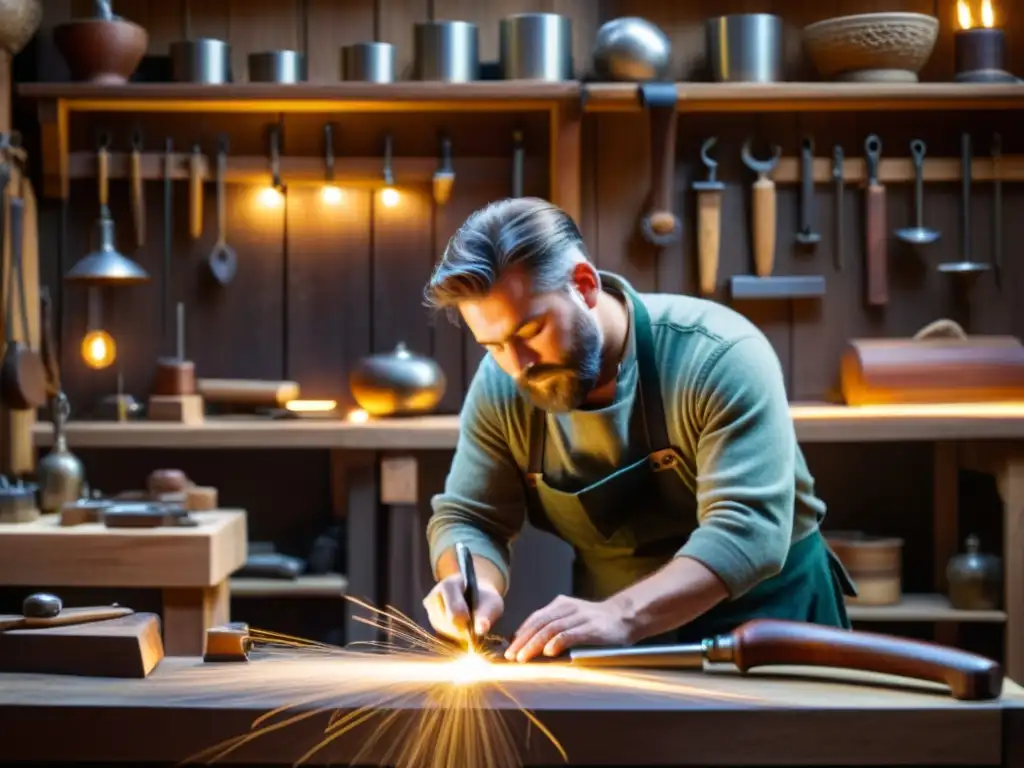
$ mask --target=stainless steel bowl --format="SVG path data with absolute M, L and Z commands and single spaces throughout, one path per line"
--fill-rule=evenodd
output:
M 271 51 L 252 53 L 248 56 L 249 82 L 292 84 L 302 82 L 307 79 L 305 58 L 301 52 L 293 50 L 277 50 Z
M 573 80 L 574 73 L 571 20 L 565 16 L 549 13 L 523 13 L 501 19 L 499 31 L 500 66 L 503 79 L 516 79 L 550 81 Z
M 390 83 L 395 81 L 395 47 L 388 43 L 378 42 L 364 42 L 346 46 L 342 50 L 342 79 L 348 81 L 357 81 L 379 83 Z
M 207 84 L 226 84 L 232 82 L 231 59 L 231 47 L 226 41 L 213 38 L 201 38 L 193 40 L 171 42 L 170 49 L 173 81 Z
M 414 78 L 422 81 L 467 82 L 478 80 L 480 71 L 478 29 L 475 24 L 462 21 L 435 21 L 414 24 Z
M 782 68 L 783 25 L 780 16 L 762 13 L 751 13 L 720 16 L 706 20 L 707 57 L 713 80 L 720 82 L 745 82 L 768 83 L 780 81 L 783 77 Z

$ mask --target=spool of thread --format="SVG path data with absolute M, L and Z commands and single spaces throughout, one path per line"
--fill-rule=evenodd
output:
M 157 360 L 153 390 L 153 394 L 161 396 L 175 396 L 196 394 L 196 387 L 195 364 L 191 361 L 172 358 L 165 358 Z
M 203 486 L 194 486 L 187 489 L 185 501 L 185 508 L 189 511 L 209 511 L 217 509 L 218 499 L 218 492 L 216 488 Z

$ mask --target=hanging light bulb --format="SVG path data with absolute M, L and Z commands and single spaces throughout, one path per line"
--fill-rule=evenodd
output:
M 89 367 L 96 370 L 107 368 L 116 361 L 117 353 L 116 344 L 112 336 L 102 328 L 100 299 L 98 286 L 90 286 L 87 293 L 88 330 L 82 340 L 80 347 L 80 352 L 83 362 Z
M 384 187 L 381 192 L 381 201 L 385 207 L 392 208 L 398 204 L 400 197 L 398 192 L 394 185 L 394 180 L 392 168 L 392 138 L 390 134 L 385 135 L 385 146 L 383 176 Z
M 324 151 L 325 173 L 325 183 L 321 190 L 321 200 L 328 205 L 339 205 L 343 198 L 342 191 L 334 182 L 335 165 L 333 147 L 333 126 L 330 122 L 324 125 Z
M 284 203 L 283 186 L 280 176 L 280 142 L 278 125 L 271 125 L 269 132 L 271 177 L 271 184 L 260 191 L 258 199 L 262 206 L 268 208 L 278 208 Z

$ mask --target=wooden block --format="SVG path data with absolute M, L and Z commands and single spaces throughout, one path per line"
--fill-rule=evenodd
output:
M 418 473 L 417 461 L 414 457 L 404 456 L 382 458 L 381 465 L 381 504 L 415 504 L 418 500 L 417 477 Z
M 216 509 L 218 502 L 218 488 L 202 486 L 194 486 L 186 490 L 185 499 L 185 508 L 189 511 L 207 511 Z
M 164 657 L 159 617 L 150 613 L 138 613 L 116 619 L 37 629 L 19 629 L 0 632 L 0 672 L 7 672 L 125 678 L 145 678 Z
M 200 588 L 217 586 L 247 561 L 247 524 L 244 510 L 222 510 L 190 513 L 199 524 L 194 527 L 181 527 L 109 529 L 100 521 L 62 528 L 56 515 L 45 516 L 32 523 L 0 526 L 0 584 L 36 588 L 40 585 L 85 587 Z
M 37 508 L 24 508 L 11 511 L 0 511 L 0 523 L 30 523 L 36 521 L 41 517 L 41 511 Z
M 200 395 L 185 395 L 173 396 L 153 395 L 148 399 L 148 420 L 177 422 L 185 424 L 201 424 L 205 422 L 204 401 Z

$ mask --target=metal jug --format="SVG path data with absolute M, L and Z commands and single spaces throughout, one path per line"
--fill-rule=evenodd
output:
M 67 448 L 66 423 L 70 415 L 70 405 L 66 394 L 62 391 L 55 397 L 53 407 L 54 443 L 50 452 L 40 460 L 37 470 L 40 500 L 40 511 L 45 514 L 59 512 L 65 503 L 74 502 L 80 498 L 85 480 L 84 464 Z

